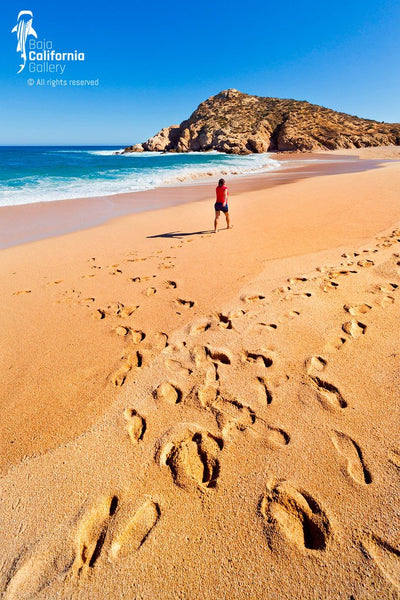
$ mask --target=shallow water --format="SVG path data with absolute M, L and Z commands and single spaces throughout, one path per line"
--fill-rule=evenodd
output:
M 280 168 L 280 163 L 266 154 L 242 156 L 228 155 L 216 152 L 175 154 L 147 153 L 115 154 L 123 149 L 115 147 L 0 147 L 0 206 L 10 206 L 30 203 L 110 195 L 147 190 L 202 178 L 219 177 L 226 175 L 253 173 Z

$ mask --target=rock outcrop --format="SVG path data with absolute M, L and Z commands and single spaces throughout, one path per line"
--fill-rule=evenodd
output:
M 125 148 L 125 152 L 155 151 L 172 152 L 205 151 L 214 150 L 234 154 L 260 153 L 270 151 L 312 151 L 373 146 L 400 145 L 400 124 L 387 124 L 342 113 L 303 101 L 254 96 L 242 93 L 233 88 L 222 92 L 201 103 L 188 119 L 177 125 L 164 128 L 146 142 Z

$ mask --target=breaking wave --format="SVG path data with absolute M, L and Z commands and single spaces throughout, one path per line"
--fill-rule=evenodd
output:
M 277 169 L 282 165 L 267 154 L 248 155 L 244 156 L 228 155 L 217 152 L 197 152 L 181 154 L 144 153 L 117 154 L 122 150 L 117 148 L 47 148 L 17 148 L 1 150 L 2 158 L 0 169 L 0 205 L 5 206 L 77 198 L 103 196 L 147 190 L 161 187 L 188 184 L 195 182 L 208 182 L 210 178 L 229 177 L 268 171 Z

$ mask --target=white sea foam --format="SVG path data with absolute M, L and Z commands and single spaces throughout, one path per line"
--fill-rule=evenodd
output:
M 116 160 L 115 164 L 110 165 L 109 158 L 105 166 L 97 164 L 95 172 L 78 177 L 45 176 L 45 177 L 30 176 L 0 184 L 0 206 L 5 206 L 68 199 L 112 195 L 121 193 L 141 191 L 166 186 L 177 185 L 224 176 L 234 176 L 268 171 L 278 169 L 281 164 L 267 154 L 241 156 L 226 155 L 217 152 L 207 153 L 176 154 L 140 153 L 125 156 L 150 157 L 174 157 L 173 165 L 168 160 L 160 166 L 135 167 L 135 161 Z M 58 152 L 85 152 L 107 157 L 116 150 L 85 150 L 75 151 L 58 150 Z M 205 161 L 191 163 L 189 157 L 195 155 L 207 157 Z
M 123 153 L 124 149 L 125 148 L 120 148 L 122 149 L 110 150 L 89 150 L 83 151 L 89 153 L 87 154 L 102 156 L 110 156 L 118 154 Z

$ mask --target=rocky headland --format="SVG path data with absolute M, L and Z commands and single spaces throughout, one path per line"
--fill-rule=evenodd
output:
M 228 89 L 202 102 L 189 118 L 180 124 L 166 127 L 143 143 L 127 147 L 123 152 L 135 152 L 150 151 L 173 152 L 206 151 L 215 150 L 232 154 L 246 154 L 278 151 L 303 152 L 377 146 L 400 145 L 400 123 L 385 123 L 346 114 L 304 101 L 255 96 L 246 94 L 234 89 Z

